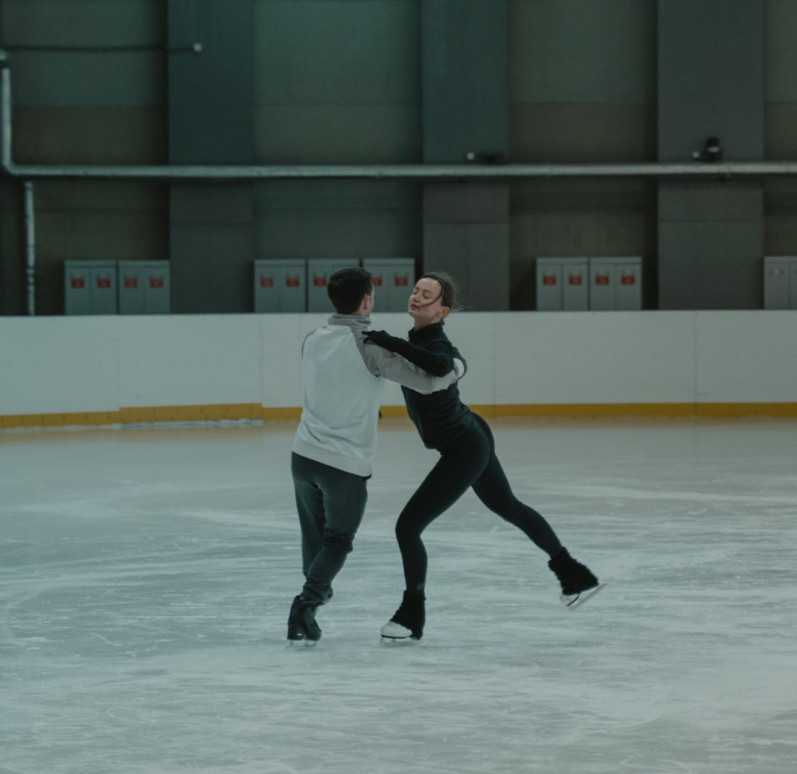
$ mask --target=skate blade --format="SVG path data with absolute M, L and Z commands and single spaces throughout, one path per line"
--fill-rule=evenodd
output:
M 318 642 L 317 640 L 311 640 L 304 638 L 299 639 L 291 639 L 287 640 L 288 647 L 293 649 L 308 648 L 312 648 L 316 646 Z
M 561 600 L 564 605 L 570 609 L 574 609 L 582 605 L 597 594 L 605 587 L 606 583 L 601 583 L 594 587 L 576 595 L 562 595 Z
M 389 637 L 382 635 L 380 639 L 381 644 L 390 647 L 399 647 L 403 645 L 412 644 L 419 642 L 415 637 Z

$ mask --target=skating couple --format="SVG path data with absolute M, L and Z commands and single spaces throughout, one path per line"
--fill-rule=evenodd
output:
M 420 535 L 471 486 L 485 506 L 524 532 L 549 558 L 548 564 L 561 584 L 563 602 L 575 606 L 600 588 L 596 577 L 568 553 L 545 518 L 515 497 L 495 453 L 493 436 L 486 422 L 461 402 L 457 383 L 467 370 L 465 360 L 443 331 L 444 320 L 456 307 L 455 288 L 448 275 L 425 273 L 414 286 L 407 309 L 415 324 L 406 340 L 368 329 L 375 294 L 369 271 L 351 267 L 334 273 L 328 284 L 328 294 L 337 313 L 305 339 L 302 349 L 305 388 L 302 417 L 293 443 L 291 463 L 301 532 L 304 587 L 293 601 L 288 620 L 288 639 L 312 644 L 322 637 L 315 617 L 317 608 L 332 597 L 332 581 L 343 566 L 364 513 L 367 497 L 366 485 L 376 448 L 378 412 L 385 378 L 401 384 L 407 410 L 425 446 L 439 451 L 439 460 L 404 507 L 395 528 L 403 563 L 405 586 L 402 603 L 381 632 L 383 640 L 421 639 L 424 627 L 427 554 Z

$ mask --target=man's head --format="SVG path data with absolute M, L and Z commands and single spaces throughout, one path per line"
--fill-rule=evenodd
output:
M 330 277 L 327 288 L 328 295 L 334 307 L 339 314 L 352 314 L 361 309 L 365 296 L 371 297 L 373 293 L 373 288 L 370 271 L 357 267 L 351 267 L 336 271 Z M 368 305 L 366 312 L 370 314 L 370 303 Z

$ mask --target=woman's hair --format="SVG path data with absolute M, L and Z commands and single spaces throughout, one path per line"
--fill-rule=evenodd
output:
M 440 284 L 441 290 L 440 300 L 442 304 L 447 307 L 452 311 L 461 309 L 457 302 L 458 290 L 456 283 L 450 275 L 444 272 L 425 272 L 419 279 L 427 278 L 435 280 Z
M 327 293 L 336 311 L 340 314 L 351 314 L 358 309 L 364 297 L 373 291 L 371 272 L 359 267 L 351 267 L 339 270 L 332 274 L 328 282 Z

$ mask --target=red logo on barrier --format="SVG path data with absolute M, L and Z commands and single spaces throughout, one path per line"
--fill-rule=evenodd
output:
M 313 285 L 316 287 L 325 287 L 327 284 L 327 278 L 324 276 L 317 276 L 313 278 Z
M 623 275 L 621 279 L 621 285 L 628 285 L 633 286 L 636 282 L 636 277 L 633 275 Z
M 383 284 L 383 278 L 380 276 L 372 275 L 371 279 L 372 283 L 375 287 L 381 287 Z
M 123 284 L 124 288 L 133 289 L 138 288 L 138 281 L 136 277 L 124 277 Z
M 408 277 L 404 276 L 396 276 L 394 280 L 394 285 L 397 287 L 408 287 L 409 283 Z
M 164 289 L 164 279 L 160 277 L 150 277 L 150 288 L 155 289 Z
M 111 289 L 111 282 L 110 278 L 104 277 L 98 277 L 96 282 L 97 288 L 102 289 Z
M 582 276 L 578 275 L 572 275 L 568 277 L 569 285 L 574 286 L 580 286 L 583 284 L 583 280 Z
M 297 277 L 285 277 L 285 283 L 286 287 L 300 287 L 300 279 Z
M 542 281 L 543 286 L 555 286 L 557 283 L 555 274 L 550 276 L 543 276 Z
M 71 287 L 74 289 L 85 289 L 85 282 L 84 278 L 76 277 L 72 277 L 70 283 Z
M 274 287 L 274 281 L 273 277 L 260 276 L 260 286 L 265 288 L 269 288 Z
M 595 284 L 601 286 L 608 286 L 610 283 L 610 279 L 609 275 L 596 275 L 595 280 Z

